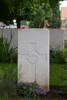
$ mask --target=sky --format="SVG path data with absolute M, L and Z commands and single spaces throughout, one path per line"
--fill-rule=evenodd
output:
M 65 1 L 60 1 L 60 5 L 61 3 L 60 8 L 63 7 L 67 7 L 67 0 L 63 0 Z

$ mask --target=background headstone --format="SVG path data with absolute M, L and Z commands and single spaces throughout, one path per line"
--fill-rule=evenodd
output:
M 4 36 L 2 37 L 5 38 L 6 38 L 9 43 L 10 41 L 10 39 L 11 41 L 10 45 L 10 47 L 17 48 L 18 46 L 18 30 L 16 29 L 0 29 L 0 37 Z M 12 41 L 11 38 L 11 37 L 12 35 Z
M 50 41 L 50 49 L 59 49 L 63 51 L 64 49 L 64 40 L 67 40 L 67 30 L 55 29 L 49 29 Z M 8 41 L 10 41 L 11 33 L 12 35 L 13 39 L 12 37 L 11 47 L 15 47 L 14 48 L 18 47 L 18 30 L 16 29 L 0 29 L 0 38 L 2 35 L 8 39 Z
M 58 29 L 49 29 L 50 35 L 50 49 L 56 50 L 60 50 L 63 51 L 64 49 L 64 30 Z

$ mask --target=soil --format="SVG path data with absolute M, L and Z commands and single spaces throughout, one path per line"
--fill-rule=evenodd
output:
M 48 98 L 44 100 L 46 100 L 67 100 L 67 86 L 65 87 L 66 86 L 61 87 L 63 86 L 50 86 L 50 91 L 47 93 L 46 98 Z M 13 96 L 13 98 L 24 98 L 21 96 L 15 95 L 17 96 Z M 45 99 L 44 98 L 44 97 L 40 99 L 43 100 Z M 35 100 L 35 99 L 34 98 L 34 100 Z
M 60 86 L 50 86 L 50 91 L 47 93 L 46 98 L 47 96 L 47 100 L 67 100 L 67 86 L 62 86 L 64 87 Z

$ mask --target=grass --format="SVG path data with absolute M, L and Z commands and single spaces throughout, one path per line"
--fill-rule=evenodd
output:
M 0 63 L 0 69 L 4 70 L 5 68 L 9 67 L 13 69 L 16 68 L 17 65 L 15 63 L 11 64 L 13 63 Z
M 9 77 L 13 77 L 13 78 L 17 79 L 17 65 L 15 64 L 2 63 L 0 63 L 0 80 L 2 76 L 3 76 L 9 75 Z
M 27 99 L 23 98 L 25 99 L 18 98 L 14 99 L 16 98 L 0 98 L 0 100 L 33 100 L 31 99 Z
M 57 85 L 57 86 L 67 86 L 67 65 L 65 64 L 63 65 L 62 64 L 52 64 L 50 65 L 50 85 Z M 0 77 L 1 75 L 6 74 L 6 70 L 9 67 L 10 70 L 8 70 L 9 71 L 9 73 L 12 73 L 13 74 L 13 78 L 15 76 L 16 77 L 17 76 L 17 64 L 7 64 L 7 63 L 0 63 Z M 12 75 L 10 74 L 12 78 Z M 14 73 L 13 72 L 14 71 Z M 14 73 L 16 73 L 14 74 Z M 16 71 L 16 72 L 15 71 Z M 15 74 L 16 74 L 16 75 Z
M 67 86 L 67 64 L 51 64 L 50 67 L 50 85 L 57 86 Z M 64 57 L 67 58 L 67 48 L 64 48 Z
M 67 48 L 64 48 L 64 52 L 67 52 Z
M 41 100 L 40 98 L 36 99 L 37 98 L 6 98 L 0 97 L 0 100 Z M 46 97 L 42 100 L 49 100 L 46 98 Z
M 58 64 L 54 64 L 50 66 L 50 85 L 59 86 L 67 86 L 67 65 L 66 64 L 64 65 L 60 64 L 62 65 Z
M 10 69 L 11 71 L 16 70 L 17 72 L 17 64 L 12 63 L 14 64 L 6 63 L 0 63 L 0 71 L 4 71 L 2 72 L 5 73 L 5 70 Z
M 51 64 L 50 67 L 50 85 L 59 86 L 67 86 L 67 66 L 65 63 L 64 65 L 60 64 Z M 9 71 L 12 78 L 11 72 L 12 74 L 14 70 L 15 74 L 16 77 L 17 75 L 17 64 L 12 64 L 4 63 L 0 63 L 0 75 L 4 74 L 5 72 L 6 74 L 6 69 L 9 67 L 10 70 Z M 40 98 L 38 99 L 34 99 L 30 98 L 26 99 L 28 98 L 5 98 L 1 97 L 3 98 L 0 97 L 0 100 L 41 100 Z M 46 97 L 42 100 L 49 100 L 46 98 Z M 16 71 L 16 72 L 15 73 L 15 71 Z M 13 76 L 14 76 L 14 75 L 13 74 Z
M 67 58 L 67 48 L 64 48 L 64 57 Z

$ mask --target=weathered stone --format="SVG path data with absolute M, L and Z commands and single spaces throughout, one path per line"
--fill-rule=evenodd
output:
M 19 29 L 18 32 L 18 81 L 21 82 L 19 81 L 26 82 L 35 82 L 35 81 L 41 86 L 47 90 L 49 90 L 49 32 L 48 30 L 36 29 Z

